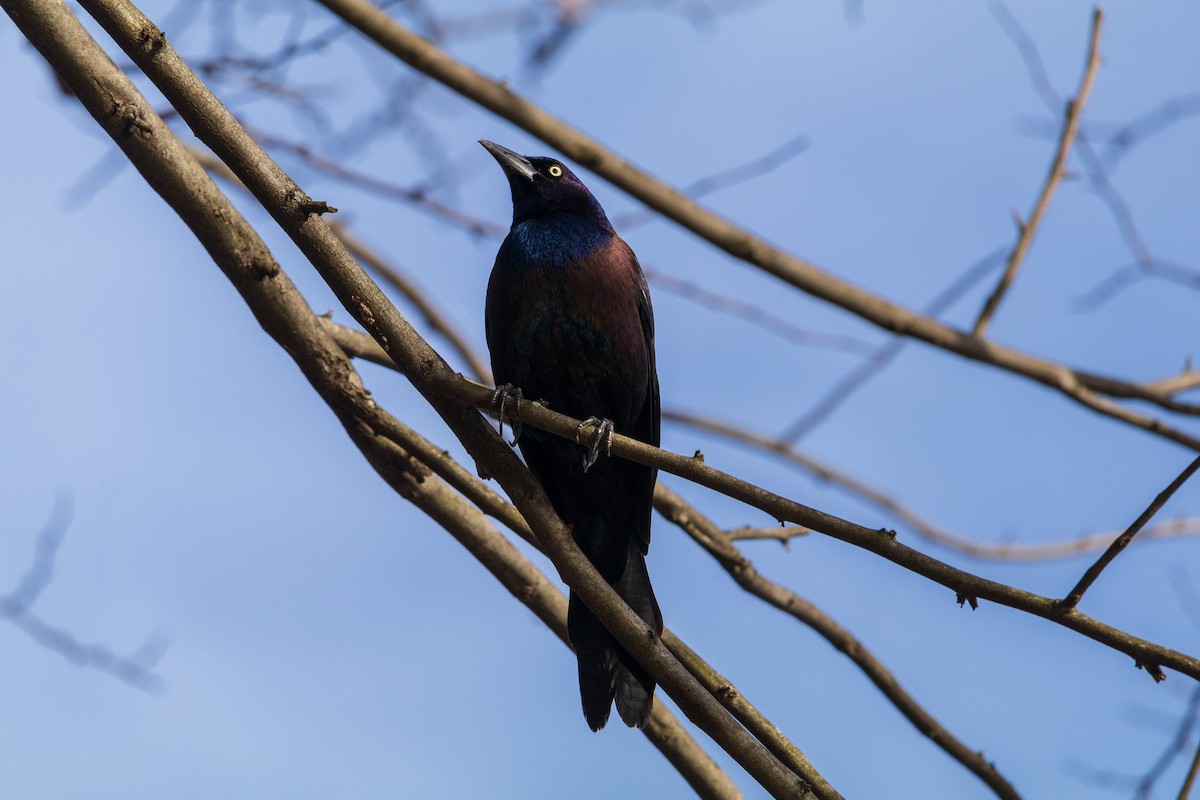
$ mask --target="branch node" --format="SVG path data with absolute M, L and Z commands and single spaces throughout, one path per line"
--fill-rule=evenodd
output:
M 377 322 L 371 309 L 362 298 L 353 294 L 350 299 L 355 308 L 356 314 L 359 320 L 366 328 L 374 328 Z
M 152 24 L 146 24 L 137 31 L 137 39 L 142 50 L 149 54 L 154 54 L 162 50 L 166 44 L 166 36 L 164 32 Z
M 976 596 L 959 592 L 960 593 L 956 593 L 956 602 L 962 607 L 968 603 L 973 611 L 978 609 L 978 599 Z
M 1153 663 L 1145 663 L 1135 660 L 1135 664 L 1136 668 L 1144 670 L 1153 678 L 1156 683 L 1160 683 L 1165 681 L 1166 677 L 1160 665 Z
M 289 199 L 295 204 L 296 208 L 303 216 L 307 216 L 311 214 L 323 215 L 329 213 L 336 213 L 338 209 L 329 205 L 326 201 L 314 200 L 302 191 L 298 189 L 294 189 L 289 195 Z
M 131 137 L 135 136 L 147 140 L 153 137 L 153 127 L 145 118 L 135 104 L 128 104 L 120 100 L 115 100 L 110 114 L 122 123 L 122 131 L 124 135 Z

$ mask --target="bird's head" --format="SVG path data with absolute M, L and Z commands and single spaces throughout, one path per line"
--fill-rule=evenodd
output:
M 522 155 L 489 141 L 481 140 L 480 144 L 491 153 L 503 170 L 510 184 L 514 210 L 513 225 L 530 219 L 563 213 L 579 215 L 595 219 L 606 227 L 610 227 L 607 218 L 598 202 L 587 188 L 564 163 L 553 158 Z

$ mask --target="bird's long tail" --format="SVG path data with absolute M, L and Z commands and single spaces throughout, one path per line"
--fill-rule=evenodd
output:
M 653 703 L 654 680 L 616 640 L 573 591 L 570 596 L 568 615 L 568 635 L 577 655 L 581 697 L 585 718 L 593 731 L 599 731 L 607 722 L 614 699 L 620 717 L 627 725 L 642 728 L 646 725 Z M 612 587 L 656 633 L 661 634 L 663 628 L 662 617 L 647 572 L 644 556 L 631 544 L 628 550 L 624 571 Z

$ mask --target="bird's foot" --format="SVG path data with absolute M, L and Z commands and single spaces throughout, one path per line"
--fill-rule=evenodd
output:
M 511 397 L 515 402 L 515 413 L 519 415 L 523 395 L 521 390 L 509 383 L 498 387 L 493 393 L 491 399 L 491 405 L 499 420 L 499 433 L 503 439 L 505 416 L 505 404 Z M 514 418 L 508 417 L 509 423 L 513 434 L 513 438 L 510 444 L 515 446 L 521 435 L 521 423 Z
M 592 425 L 595 429 L 594 440 L 583 456 L 583 468 L 586 473 L 597 461 L 602 448 L 606 457 L 610 453 L 615 424 L 610 420 L 593 416 L 580 423 L 576 432 L 576 443 L 583 445 L 582 439 L 585 428 Z

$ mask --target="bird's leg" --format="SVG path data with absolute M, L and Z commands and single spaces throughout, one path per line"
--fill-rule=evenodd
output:
M 595 430 L 595 438 L 583 458 L 583 468 L 586 473 L 597 461 L 602 447 L 606 457 L 610 453 L 614 429 L 614 425 L 611 420 L 592 416 L 580 423 L 576 432 L 576 443 L 583 445 L 582 438 L 584 429 L 588 426 L 593 426 Z
M 519 414 L 523 395 L 521 390 L 509 383 L 498 387 L 493 393 L 491 399 L 491 406 L 496 411 L 499 421 L 499 432 L 502 439 L 505 417 L 504 411 L 506 402 L 511 396 L 515 401 L 515 413 Z M 511 445 L 515 446 L 521 435 L 521 425 L 519 421 L 510 417 L 509 421 L 513 434 Z

